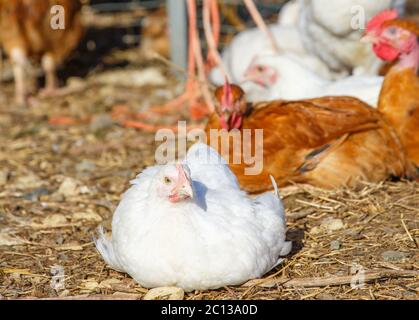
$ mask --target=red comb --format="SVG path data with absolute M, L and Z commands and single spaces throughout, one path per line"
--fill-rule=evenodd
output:
M 232 93 L 232 89 L 227 77 L 226 76 L 223 91 L 224 93 L 222 97 L 222 101 L 221 101 L 223 105 L 228 105 L 232 103 L 233 97 Z
M 184 169 L 182 165 L 178 163 L 176 166 L 178 173 L 180 181 L 186 181 L 187 179 L 187 177 Z
M 397 18 L 398 14 L 397 10 L 393 9 L 389 9 L 383 11 L 372 18 L 368 23 L 366 29 L 367 32 L 371 32 L 373 30 L 380 29 L 383 24 L 387 21 L 393 20 Z

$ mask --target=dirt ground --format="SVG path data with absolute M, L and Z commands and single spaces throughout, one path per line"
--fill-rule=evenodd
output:
M 123 108 L 137 112 L 175 97 L 183 89 L 163 64 L 144 62 L 136 48 L 104 52 L 100 62 L 93 64 L 87 52 L 75 56 L 66 66 L 72 71 L 64 76 L 73 91 L 63 96 L 51 98 L 33 98 L 25 108 L 13 104 L 13 84 L 9 81 L 2 83 L 0 98 L 0 298 L 143 299 L 150 290 L 138 286 L 128 275 L 109 269 L 96 251 L 92 239 L 100 223 L 110 232 L 112 213 L 132 178 L 145 167 L 154 163 L 155 140 L 153 134 L 123 127 L 111 116 L 113 111 Z M 407 181 L 389 181 L 381 184 L 367 184 L 359 193 L 348 190 L 328 191 L 300 186 L 295 186 L 281 190 L 288 218 L 288 238 L 294 242 L 292 252 L 281 265 L 260 280 L 253 280 L 241 286 L 188 293 L 167 291 L 162 298 L 209 299 L 399 299 L 411 300 L 419 298 L 419 184 Z M 70 122 L 63 126 L 63 115 Z

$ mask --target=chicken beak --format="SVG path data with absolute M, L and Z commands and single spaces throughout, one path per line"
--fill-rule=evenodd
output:
M 193 190 L 191 185 L 192 184 L 188 182 L 188 183 L 183 184 L 179 187 L 178 192 L 179 197 L 184 200 L 187 199 L 193 199 L 194 195 L 193 194 Z
M 177 166 L 178 172 L 178 180 L 169 197 L 170 201 L 173 202 L 177 202 L 188 199 L 192 199 L 194 198 L 194 194 L 192 186 L 192 181 L 190 177 L 186 173 L 182 165 L 178 164 Z
M 179 184 L 172 190 L 170 195 L 169 198 L 170 201 L 175 203 L 180 201 L 189 199 L 193 199 L 194 195 L 193 194 L 193 190 L 191 184 L 192 183 L 185 183 Z
M 222 105 L 222 111 L 223 109 L 222 114 L 223 119 L 228 125 L 229 121 L 229 120 L 231 116 L 231 111 L 230 113 L 231 106 L 228 106 Z
M 369 43 L 375 44 L 379 42 L 379 40 L 377 36 L 371 34 L 367 34 L 363 36 L 360 40 L 361 43 L 371 44 Z
M 258 78 L 257 77 L 252 70 L 248 69 L 244 74 L 244 76 L 243 74 L 244 80 L 241 82 L 256 82 Z
M 262 80 L 261 76 L 252 71 L 249 71 L 249 70 L 244 74 L 244 78 L 243 82 L 251 82 L 255 84 L 260 86 L 265 89 L 267 89 L 270 87 Z

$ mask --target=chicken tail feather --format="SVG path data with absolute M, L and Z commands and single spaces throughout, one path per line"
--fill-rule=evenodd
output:
M 284 241 L 283 246 L 280 252 L 280 256 L 285 256 L 289 254 L 292 248 L 292 242 L 290 241 Z M 273 176 L 271 174 L 270 177 L 274 189 L 274 193 L 277 197 L 280 202 L 280 196 L 277 184 Z M 282 214 L 281 217 L 283 221 L 283 222 L 285 226 L 286 220 L 286 216 L 285 218 L 284 210 L 282 210 Z M 277 264 L 275 266 L 279 265 L 284 259 L 279 259 L 277 262 Z
M 105 236 L 104 231 L 102 226 L 101 225 L 98 229 L 98 234 L 99 234 L 98 238 L 94 237 L 93 239 L 96 247 L 99 252 L 107 264 L 112 268 L 118 271 L 120 271 L 124 272 L 124 271 L 119 262 L 115 254 L 115 252 L 113 246 L 112 241 Z
M 280 198 L 278 187 L 274 177 L 271 174 L 270 177 L 274 190 L 274 194 L 279 198 Z

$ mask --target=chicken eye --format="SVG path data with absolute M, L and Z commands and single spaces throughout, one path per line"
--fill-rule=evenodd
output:
M 260 72 L 264 72 L 265 71 L 265 67 L 260 65 L 258 67 L 257 65 L 257 70 Z
M 168 185 L 169 184 L 172 182 L 170 178 L 166 177 L 164 177 L 164 183 Z
M 397 28 L 393 27 L 391 27 L 387 29 L 388 33 L 391 35 L 395 35 L 397 32 Z

